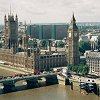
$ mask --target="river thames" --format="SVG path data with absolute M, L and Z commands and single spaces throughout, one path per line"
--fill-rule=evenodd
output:
M 50 86 L 37 88 L 25 90 L 15 92 L 4 94 L 0 94 L 0 100 L 100 100 L 100 97 L 99 97 L 96 95 L 92 93 L 88 94 L 88 95 L 80 93 L 79 89 L 76 87 L 75 86 L 73 92 L 70 88 L 70 86 L 56 85 L 52 85 Z M 15 72 L 11 72 L 3 69 L 0 69 L 0 76 L 5 75 L 3 76 L 10 75 L 11 75 Z

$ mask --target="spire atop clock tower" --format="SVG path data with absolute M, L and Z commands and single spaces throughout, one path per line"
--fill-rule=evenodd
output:
M 69 29 L 78 30 L 78 28 L 76 24 L 76 20 L 74 14 L 75 13 L 73 13 L 71 21 L 69 25 Z
M 71 23 L 76 23 L 76 20 L 74 16 L 74 12 L 72 18 Z

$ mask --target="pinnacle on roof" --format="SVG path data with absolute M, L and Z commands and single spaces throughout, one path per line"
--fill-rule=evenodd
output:
M 76 23 L 76 20 L 74 16 L 74 13 L 73 13 L 71 21 L 71 23 Z
M 16 13 L 16 17 L 17 19 L 17 15 Z
M 6 18 L 6 13 L 5 15 L 5 20 Z

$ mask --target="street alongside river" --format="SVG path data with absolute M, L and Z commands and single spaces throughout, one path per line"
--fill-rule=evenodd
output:
M 79 89 L 76 87 L 75 86 L 73 92 L 70 88 L 70 86 L 56 85 L 52 85 L 50 86 L 37 88 L 25 90 L 15 92 L 4 94 L 0 94 L 0 100 L 100 100 L 100 97 L 99 97 L 96 95 L 92 93 L 88 95 L 80 93 Z M 12 75 L 14 72 L 5 70 L 4 69 L 0 69 L 0 76 Z

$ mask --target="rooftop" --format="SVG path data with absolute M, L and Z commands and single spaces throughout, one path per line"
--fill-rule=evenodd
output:
M 87 57 L 92 57 L 95 58 L 93 57 L 100 58 L 100 52 L 91 52 L 87 54 Z

